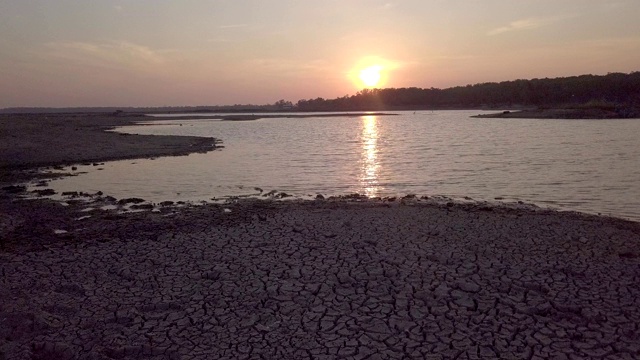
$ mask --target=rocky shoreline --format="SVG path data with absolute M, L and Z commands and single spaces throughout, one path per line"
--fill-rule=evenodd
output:
M 297 201 L 249 200 L 199 206 L 165 206 L 153 211 L 121 213 L 81 201 L 24 200 L 4 189 L 0 196 L 0 359 L 217 359 L 240 358 L 326 359 L 463 358 L 590 358 L 631 359 L 640 357 L 640 287 L 640 224 L 619 219 L 549 210 L 455 203 L 430 203 L 411 197 L 373 201 L 357 197 Z M 174 139 L 176 147 L 149 147 L 118 142 L 118 134 L 102 135 L 104 128 L 120 121 L 112 118 L 95 119 L 94 125 L 78 126 L 89 120 L 75 119 L 78 130 L 59 122 L 59 134 L 79 131 L 84 139 L 71 146 L 84 151 L 76 159 L 74 150 L 50 148 L 53 154 L 21 153 L 13 163 L 3 160 L 3 165 L 24 177 L 34 176 L 23 170 L 36 165 L 88 161 L 89 155 L 103 155 L 92 135 L 116 147 L 108 156 L 139 156 L 145 151 L 188 151 L 191 139 Z M 20 138 L 47 139 L 43 131 L 17 126 L 11 134 Z M 165 144 L 163 140 L 131 136 L 142 143 Z M 3 147 L 2 159 L 12 158 Z

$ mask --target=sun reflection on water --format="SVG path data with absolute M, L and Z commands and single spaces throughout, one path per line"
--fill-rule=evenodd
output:
M 379 135 L 376 116 L 363 116 L 361 143 L 362 143 L 362 168 L 361 183 L 365 195 L 369 197 L 377 197 L 380 190 L 380 188 L 378 181 L 379 166 L 378 157 L 378 148 L 377 146 Z

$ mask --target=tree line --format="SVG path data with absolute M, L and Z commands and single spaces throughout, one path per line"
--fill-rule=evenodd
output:
M 570 77 L 507 81 L 496 83 L 483 83 L 472 85 L 454 87 L 445 89 L 412 87 L 406 88 L 365 89 L 354 95 L 330 99 L 318 98 L 298 101 L 294 108 L 298 111 L 338 111 L 436 109 L 461 108 L 542 107 L 600 106 L 608 107 L 621 106 L 640 107 L 640 72 L 633 72 L 629 74 L 619 73 L 611 73 L 602 76 L 586 75 Z

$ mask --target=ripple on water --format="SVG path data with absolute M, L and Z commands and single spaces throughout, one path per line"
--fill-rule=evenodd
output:
M 153 202 L 186 200 L 197 201 L 250 194 L 254 187 L 302 196 L 319 194 L 332 195 L 358 193 L 374 196 L 398 196 L 410 193 L 424 195 L 442 194 L 457 197 L 469 196 L 478 199 L 501 197 L 557 206 L 561 208 L 640 219 L 640 182 L 637 161 L 640 151 L 635 134 L 640 133 L 640 120 L 601 121 L 502 119 L 471 119 L 479 111 L 439 111 L 432 114 L 401 112 L 399 116 L 376 116 L 327 118 L 269 119 L 247 122 L 226 122 L 203 120 L 172 121 L 152 126 L 127 127 L 117 130 L 140 134 L 213 136 L 224 141 L 225 149 L 204 154 L 143 160 L 106 162 L 101 172 L 90 166 L 77 165 L 81 175 L 51 181 L 49 186 L 59 192 L 67 191 L 102 192 L 117 198 L 140 197 Z

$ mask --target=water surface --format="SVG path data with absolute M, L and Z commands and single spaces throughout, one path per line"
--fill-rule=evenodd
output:
M 373 197 L 413 194 L 422 195 L 468 196 L 478 200 L 518 200 L 574 210 L 640 219 L 640 166 L 640 146 L 636 137 L 640 132 L 640 120 L 545 120 L 523 119 L 474 119 L 469 117 L 479 111 L 423 111 L 419 112 L 400 112 L 398 116 L 382 116 L 262 119 L 255 121 L 173 120 L 159 121 L 153 126 L 134 126 L 121 128 L 116 131 L 140 134 L 210 136 L 223 140 L 224 149 L 190 156 L 108 162 L 100 172 L 94 167 L 81 167 L 87 174 L 53 181 L 50 186 L 59 191 L 101 191 L 118 198 L 137 196 L 151 201 L 176 200 L 198 201 L 235 195 L 259 194 L 257 187 L 266 191 L 276 190 L 299 196 L 334 195 L 358 193 Z

